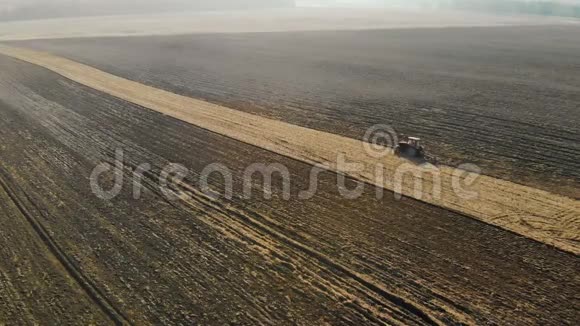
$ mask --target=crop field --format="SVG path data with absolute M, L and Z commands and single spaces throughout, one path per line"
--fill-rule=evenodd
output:
M 580 113 L 580 74 L 569 73 L 580 69 L 578 36 L 580 28 L 572 26 L 553 27 L 505 27 L 329 32 L 202 35 L 31 41 L 17 44 L 58 54 L 120 76 L 174 92 L 298 125 L 360 139 L 368 128 L 376 124 L 389 124 L 402 134 L 421 136 L 442 164 L 476 163 L 485 174 L 576 198 L 580 197 L 579 129 Z
M 235 171 L 236 186 L 241 180 L 241 170 L 251 162 L 283 163 L 291 168 L 293 192 L 306 188 L 308 166 L 121 101 L 74 83 L 38 67 L 1 56 L 0 65 L 2 73 L 0 81 L 2 156 L 0 166 L 3 198 L 2 213 L 6 225 L 0 232 L 2 245 L 2 300 L 0 320 L 15 321 L 16 315 L 29 321 L 48 320 L 64 322 L 73 318 L 84 321 L 159 322 L 257 322 L 274 323 L 289 320 L 304 324 L 320 322 L 341 323 L 374 322 L 432 323 L 436 320 L 447 322 L 541 322 L 574 321 L 578 316 L 571 298 L 577 293 L 576 275 L 580 262 L 576 257 L 495 227 L 413 200 L 376 199 L 371 191 L 356 202 L 342 199 L 332 185 L 335 174 L 324 173 L 317 195 L 309 201 L 285 200 L 274 196 L 272 200 L 212 199 L 192 192 L 190 200 L 167 203 L 153 185 L 145 190 L 141 199 L 133 200 L 129 184 L 118 198 L 104 203 L 92 195 L 88 179 L 91 169 L 102 160 L 110 159 L 118 146 L 124 148 L 127 167 L 149 162 L 154 168 L 144 183 L 154 185 L 155 174 L 168 162 L 182 163 L 192 171 L 186 182 L 194 187 L 203 166 L 220 161 Z M 219 190 L 221 181 L 217 177 L 211 184 Z
M 580 68 L 578 30 L 571 27 L 496 27 L 444 29 L 102 38 L 13 42 L 9 45 L 47 51 L 125 78 L 174 93 L 158 91 L 54 57 L 0 48 L 0 324 L 264 324 L 335 325 L 390 324 L 419 325 L 458 324 L 573 324 L 580 319 L 578 304 L 580 260 L 578 256 L 580 157 L 580 76 L 569 72 Z M 366 186 L 358 199 L 347 199 L 337 187 L 341 174 L 330 169 L 319 172 L 316 192 L 307 201 L 299 195 L 312 186 L 312 162 L 325 160 L 324 151 L 342 141 L 348 150 L 359 144 L 366 130 L 376 124 L 389 124 L 402 133 L 422 136 L 440 164 L 476 163 L 483 169 L 482 200 L 471 208 L 445 195 L 442 201 L 417 200 L 408 195 L 399 200 L 386 186 L 387 195 L 379 199 L 375 194 L 381 189 L 360 175 L 347 175 L 346 187 Z M 272 190 L 258 176 L 248 184 L 247 168 L 256 162 L 288 168 L 290 197 L 284 198 L 284 179 L 274 175 Z M 105 161 L 115 166 L 100 178 L 106 188 L 111 188 L 120 175 L 123 181 L 119 194 L 108 201 L 96 197 L 90 174 Z M 528 227 L 543 232 L 541 237 L 500 222 L 507 216 L 491 216 L 489 203 L 496 203 L 498 212 L 520 207 L 525 214 L 512 224 L 520 226 L 542 216 Z M 159 184 L 168 165 L 179 164 L 187 169 L 186 177 L 168 187 L 179 200 L 171 200 Z M 214 173 L 204 182 L 205 168 L 221 164 L 232 175 L 232 196 L 224 196 L 227 180 Z M 136 171 L 145 163 L 150 167 L 139 176 L 143 188 L 136 194 Z M 270 134 L 259 134 L 265 125 L 273 129 Z M 245 197 L 246 186 L 255 194 L 249 199 Z M 200 190 L 207 186 L 218 196 Z M 202 104 L 197 98 L 220 105 Z
M 578 243 L 580 202 L 573 199 L 484 175 L 470 174 L 463 170 L 443 165 L 434 165 L 428 162 L 411 164 L 408 159 L 398 157 L 385 147 L 369 148 L 369 143 L 269 119 L 196 99 L 175 94 L 128 80 L 58 56 L 26 49 L 2 46 L 0 53 L 46 68 L 80 84 L 216 133 L 260 148 L 350 177 L 360 181 L 472 217 L 576 254 L 580 253 Z M 352 169 L 352 161 L 362 168 Z M 467 190 L 457 186 L 469 183 Z M 393 131 L 387 137 L 396 138 Z M 255 165 L 247 168 L 259 168 Z

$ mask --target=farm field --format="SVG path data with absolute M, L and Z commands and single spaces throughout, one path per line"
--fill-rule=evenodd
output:
M 243 169 L 255 162 L 280 163 L 290 168 L 292 193 L 308 188 L 309 165 L 208 131 L 80 85 L 47 70 L 0 55 L 0 212 L 4 226 L 0 231 L 0 292 L 0 322 L 39 321 L 94 323 L 281 323 L 290 321 L 300 324 L 326 323 L 337 324 L 535 323 L 544 324 L 572 323 L 579 318 L 574 299 L 580 288 L 577 277 L 580 262 L 576 256 L 487 224 L 408 198 L 398 201 L 389 195 L 378 201 L 373 190 L 357 200 L 345 200 L 335 189 L 337 174 L 322 172 L 318 192 L 311 200 L 283 199 L 274 191 L 272 199 L 243 200 L 237 191 L 231 200 L 210 197 L 197 191 L 201 170 L 210 163 L 220 162 L 233 170 L 235 189 L 241 189 Z M 104 161 L 113 161 L 116 149 L 123 147 L 126 183 L 120 196 L 110 201 L 98 200 L 91 191 L 89 177 L 93 167 Z M 185 165 L 190 172 L 180 189 L 183 201 L 164 201 L 156 185 L 161 169 L 170 162 Z M 144 176 L 145 189 L 140 199 L 133 199 L 129 170 L 143 163 L 152 164 L 152 170 Z M 258 105 L 250 111 L 248 104 L 233 107 L 264 115 L 279 114 L 282 120 L 291 120 L 278 110 Z M 223 186 L 221 178 L 212 178 L 209 185 L 218 192 Z M 562 130 L 576 130 L 562 118 Z M 312 114 L 322 126 L 329 119 Z M 254 191 L 263 190 L 255 179 Z
M 451 165 L 474 162 L 488 175 L 579 199 L 580 167 L 579 158 L 580 76 L 569 72 L 579 70 L 578 26 L 527 26 L 522 27 L 501 27 L 322 32 L 237 34 L 85 39 L 47 40 L 15 42 L 19 46 L 49 51 L 123 77 L 170 91 L 298 125 L 359 139 L 369 127 L 378 123 L 391 125 L 399 132 L 425 138 L 429 151 L 437 156 L 440 163 Z
M 475 218 L 536 240 L 576 254 L 580 253 L 578 244 L 580 203 L 576 200 L 483 175 L 469 175 L 466 171 L 440 165 L 410 163 L 408 159 L 398 157 L 384 147 L 373 149 L 367 143 L 329 133 L 322 132 L 266 118 L 172 93 L 131 81 L 64 58 L 27 49 L 2 46 L 0 53 L 46 68 L 80 84 L 216 133 L 275 153 L 335 172 L 378 187 Z M 355 168 L 346 162 L 356 163 L 361 168 Z M 467 183 L 468 187 L 463 189 L 459 185 Z M 388 138 L 397 136 L 389 134 Z

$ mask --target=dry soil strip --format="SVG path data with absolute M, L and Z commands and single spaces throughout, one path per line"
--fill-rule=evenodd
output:
M 480 176 L 468 187 L 468 191 L 477 193 L 477 198 L 465 198 L 467 191 L 458 191 L 458 186 L 469 174 L 457 170 L 451 167 L 441 166 L 437 168 L 414 165 L 393 155 L 376 158 L 369 155 L 361 141 L 261 117 L 203 101 L 179 95 L 125 79 L 67 59 L 42 52 L 0 45 L 0 53 L 46 68 L 76 82 L 119 98 L 237 140 L 266 149 L 285 156 L 312 164 L 321 164 L 328 169 L 389 190 L 397 191 L 406 196 L 461 213 L 575 254 L 580 254 L 580 201 L 484 175 Z M 340 155 L 344 162 L 358 163 L 362 166 L 356 171 L 350 171 L 337 162 Z M 384 178 L 377 178 L 377 167 L 380 163 Z M 417 193 L 417 184 L 423 188 Z M 395 175 L 403 175 L 398 181 Z

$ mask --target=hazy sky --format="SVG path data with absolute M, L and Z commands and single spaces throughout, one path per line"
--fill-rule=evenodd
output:
M 13 13 L 14 18 L 40 18 L 49 16 L 92 15 L 122 13 L 132 13 L 195 9 L 239 9 L 245 6 L 251 7 L 277 6 L 278 3 L 287 5 L 293 2 L 300 6 L 323 6 L 370 7 L 390 7 L 436 7 L 440 4 L 462 1 L 472 2 L 475 0 L 0 0 L 0 19 L 8 17 Z M 528 2 L 539 1 L 555 2 L 580 5 L 580 0 L 519 0 Z
M 174 8 L 194 8 L 202 6 L 205 7 L 212 6 L 217 8 L 228 7 L 237 8 L 246 6 L 253 7 L 257 4 L 291 3 L 294 0 L 196 0 L 0 0 L 0 11 L 6 12 L 32 8 L 36 7 L 49 8 L 61 8 L 65 10 L 72 8 L 99 9 L 105 8 L 110 11 L 116 9 L 123 11 L 130 9 L 134 9 L 138 11 L 143 8 L 157 8 L 164 10 Z
M 0 9 L 6 10 L 30 6 L 33 4 L 39 4 L 43 5 L 52 4 L 65 5 L 73 3 L 78 4 L 98 4 L 100 5 L 106 3 L 123 5 L 127 4 L 137 6 L 142 5 L 145 3 L 158 3 L 161 5 L 171 2 L 176 3 L 193 3 L 197 0 L 0 0 Z M 326 3 L 358 5 L 370 5 L 382 2 L 383 4 L 385 0 L 295 0 L 299 4 L 307 4 Z M 387 0 L 387 2 L 397 5 L 402 5 L 409 3 L 416 2 L 417 0 Z M 580 0 L 552 0 L 550 1 L 574 4 L 580 4 Z M 417 1 L 424 1 L 443 2 L 447 0 L 419 0 Z M 233 0 L 233 2 L 242 3 L 245 1 L 243 0 Z M 538 0 L 526 0 L 529 1 L 540 1 Z
M 331 6 L 366 6 L 389 5 L 405 7 L 406 6 L 417 6 L 417 4 L 433 4 L 450 2 L 448 0 L 295 0 L 297 5 L 314 6 L 322 6 L 326 5 Z M 573 4 L 580 4 L 580 0 L 520 0 L 518 1 L 531 2 L 536 2 L 540 1 Z M 463 0 L 468 2 L 473 0 Z

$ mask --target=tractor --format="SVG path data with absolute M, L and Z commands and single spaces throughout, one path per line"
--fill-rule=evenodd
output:
M 395 148 L 395 154 L 400 157 L 423 159 L 425 158 L 425 152 L 424 148 L 421 144 L 421 139 L 416 137 L 404 137 L 398 144 Z

